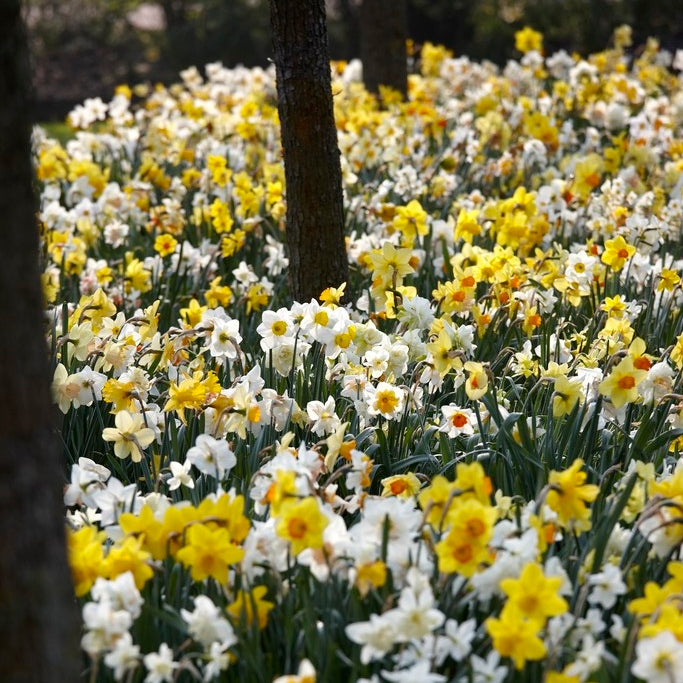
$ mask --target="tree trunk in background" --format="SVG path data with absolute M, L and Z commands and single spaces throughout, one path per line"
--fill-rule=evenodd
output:
M 38 263 L 38 239 L 30 157 L 29 65 L 26 39 L 20 16 L 20 0 L 0 0 L 0 205 L 2 248 L 0 252 L 0 295 L 2 322 L 0 349 L 0 680 L 4 682 L 44 683 L 48 681 L 77 681 L 79 677 L 78 616 L 65 549 L 62 491 L 63 479 L 53 421 L 54 409 L 49 392 L 49 374 Z
M 270 0 L 271 18 L 277 81 L 278 104 L 285 169 L 287 212 L 286 225 L 290 280 L 293 299 L 305 302 L 319 296 L 326 287 L 339 285 L 348 279 L 348 264 L 343 233 L 344 223 L 340 157 L 334 120 L 324 0 Z
M 405 99 L 407 92 L 407 63 L 406 50 L 407 28 L 407 11 L 406 0 L 362 0 L 359 10 L 361 60 L 363 64 L 363 77 L 366 88 L 371 92 L 378 93 L 380 85 L 386 85 L 400 92 Z

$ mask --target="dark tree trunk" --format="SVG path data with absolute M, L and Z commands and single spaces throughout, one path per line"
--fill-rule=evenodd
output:
M 285 168 L 287 211 L 286 225 L 290 280 L 293 298 L 302 302 L 318 297 L 326 287 L 337 286 L 348 279 L 348 264 L 343 233 L 344 221 L 340 159 L 333 110 L 324 0 L 270 0 L 274 52 L 277 80 L 278 103 Z
M 407 28 L 407 11 L 406 0 L 362 0 L 359 9 L 361 59 L 363 64 L 363 77 L 366 88 L 371 92 L 378 93 L 380 85 L 386 85 L 398 91 L 405 97 L 407 93 L 407 65 L 406 50 Z
M 61 468 L 53 421 L 54 410 L 49 391 L 49 375 L 38 264 L 38 240 L 30 158 L 29 72 L 27 43 L 21 19 L 19 0 L 0 0 L 0 211 L 1 250 L 0 255 L 0 295 L 2 322 L 0 349 L 0 681 L 13 683 L 79 680 L 78 616 L 65 550 Z

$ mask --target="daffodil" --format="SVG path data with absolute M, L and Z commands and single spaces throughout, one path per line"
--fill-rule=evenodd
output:
M 114 578 L 126 572 L 130 571 L 134 578 L 136 587 L 141 590 L 148 580 L 152 578 L 154 572 L 150 564 L 151 554 L 142 548 L 143 542 L 141 538 L 128 537 L 119 544 L 112 547 L 105 559 L 103 575 L 109 578 Z
M 422 484 L 414 473 L 410 472 L 406 474 L 396 475 L 382 479 L 380 483 L 383 487 L 381 496 L 397 496 L 405 498 L 410 498 L 416 494 L 420 489 Z
M 67 530 L 67 544 L 68 556 L 74 583 L 75 594 L 78 598 L 87 594 L 97 578 L 103 575 L 104 567 L 104 560 L 103 543 L 106 538 L 106 534 L 91 526 L 85 526 L 76 531 Z
M 528 26 L 526 26 L 515 33 L 515 48 L 521 52 L 526 53 L 533 50 L 540 52 L 542 49 L 543 34 L 535 30 Z
M 227 529 L 220 527 L 212 529 L 203 524 L 194 524 L 187 530 L 185 546 L 177 552 L 176 556 L 179 561 L 190 568 L 193 580 L 202 581 L 207 578 L 212 577 L 222 584 L 227 583 L 228 567 L 240 561 L 244 555 L 244 550 L 233 542 Z
M 499 618 L 489 618 L 484 622 L 487 630 L 492 639 L 493 646 L 500 655 L 513 659 L 516 669 L 521 670 L 528 660 L 534 661 L 542 659 L 546 654 L 547 650 L 539 635 L 539 630 L 537 622 L 523 618 L 514 612 L 504 610 Z
M 397 206 L 393 221 L 393 227 L 401 232 L 410 243 L 419 235 L 426 235 L 428 231 L 427 214 L 417 200 L 413 199 L 405 206 Z
M 300 500 L 291 500 L 284 503 L 280 509 L 276 524 L 276 533 L 289 542 L 294 555 L 298 555 L 301 551 L 307 548 L 320 548 L 323 544 L 323 532 L 329 521 L 320 509 L 320 505 L 315 498 L 309 496 Z
M 554 390 L 552 398 L 552 409 L 553 417 L 559 418 L 570 413 L 579 400 L 583 400 L 583 384 L 580 378 L 570 379 L 565 376 L 561 375 L 554 380 Z
M 178 242 L 172 235 L 163 233 L 157 236 L 155 240 L 154 247 L 155 251 L 163 258 L 169 256 L 175 252 Z
M 105 428 L 102 433 L 102 438 L 106 441 L 114 443 L 114 454 L 121 459 L 125 459 L 130 456 L 133 462 L 140 462 L 143 455 L 142 451 L 154 441 L 155 433 L 153 429 L 145 427 L 142 415 L 122 410 L 115 415 L 115 427 Z
M 548 482 L 550 486 L 546 499 L 548 506 L 557 513 L 560 524 L 566 527 L 570 526 L 578 531 L 584 531 L 590 529 L 590 511 L 586 504 L 595 500 L 599 492 L 599 486 L 585 483 L 587 476 L 583 469 L 583 460 L 577 458 L 568 469 L 560 472 L 554 470 L 550 472 Z
M 411 263 L 412 249 L 408 248 L 395 247 L 391 242 L 385 241 L 382 246 L 381 250 L 375 250 L 369 254 L 369 259 L 372 265 L 373 275 L 373 282 L 379 287 L 385 288 L 391 285 L 397 285 L 402 284 L 404 276 L 414 273 L 414 269 Z
M 605 241 L 605 250 L 601 256 L 601 261 L 612 268 L 616 272 L 622 269 L 626 261 L 632 257 L 636 253 L 636 248 L 626 242 L 623 236 L 618 235 L 615 239 Z
M 624 358 L 613 368 L 611 372 L 599 385 L 599 390 L 602 395 L 610 399 L 615 408 L 620 408 L 627 403 L 632 403 L 638 399 L 638 395 L 637 386 L 647 377 L 647 370 L 639 369 L 635 367 L 633 358 L 629 355 Z
M 476 400 L 485 395 L 488 390 L 488 376 L 483 364 L 473 361 L 469 361 L 465 363 L 464 368 L 468 374 L 465 386 L 465 390 L 468 397 L 472 400 Z
M 242 590 L 238 591 L 233 602 L 228 606 L 226 611 L 232 618 L 234 623 L 237 625 L 243 620 L 247 625 L 258 624 L 259 629 L 263 629 L 267 626 L 269 612 L 275 607 L 275 603 L 269 601 L 264 599 L 268 589 L 263 584 L 255 587 L 250 591 L 246 591 Z
M 542 568 L 534 562 L 527 563 L 517 579 L 509 578 L 501 580 L 500 588 L 508 598 L 504 610 L 514 610 L 523 618 L 538 622 L 539 627 L 543 625 L 548 617 L 560 615 L 568 610 L 568 602 L 558 594 L 562 581 L 561 577 L 546 577 Z

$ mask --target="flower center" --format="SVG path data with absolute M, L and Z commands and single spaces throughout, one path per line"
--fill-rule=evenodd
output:
M 618 380 L 618 386 L 622 389 L 627 390 L 631 389 L 636 385 L 634 377 L 630 376 L 631 375 L 626 375 Z

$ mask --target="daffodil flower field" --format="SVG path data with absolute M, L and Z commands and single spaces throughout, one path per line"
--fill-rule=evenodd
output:
M 608 50 L 588 56 L 542 53 L 541 35 L 528 28 L 517 34 L 517 57 L 502 68 L 456 56 L 430 43 L 411 56 L 408 101 L 385 89 L 379 99 L 364 91 L 357 63 L 332 63 L 334 103 L 343 174 L 349 281 L 323 291 L 318 301 L 292 301 L 288 291 L 284 225 L 287 211 L 273 69 L 189 68 L 172 87 L 120 87 L 111 101 L 87 100 L 69 115 L 75 136 L 63 145 L 36 127 L 33 140 L 40 201 L 44 293 L 55 404 L 61 418 L 69 557 L 82 615 L 83 681 L 294 681 L 483 682 L 683 681 L 683 91 L 683 52 L 668 54 L 654 41 L 632 50 L 628 27 L 620 27 Z

